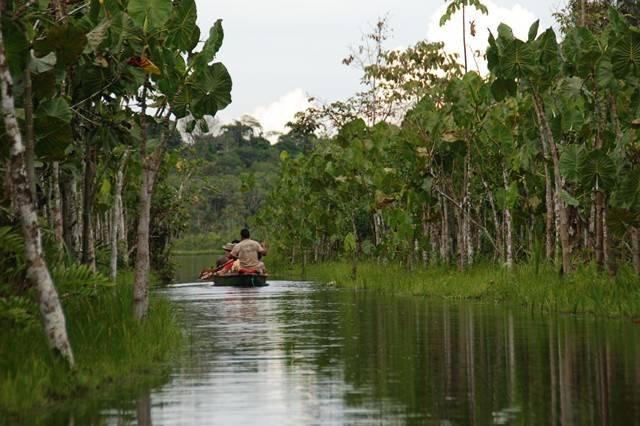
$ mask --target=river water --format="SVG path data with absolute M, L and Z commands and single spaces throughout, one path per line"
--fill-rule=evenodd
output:
M 188 284 L 202 267 L 211 262 L 208 256 L 183 259 L 178 281 L 183 283 L 162 290 L 183 317 L 192 336 L 192 345 L 165 385 L 143 393 L 126 408 L 102 409 L 101 420 L 108 424 L 198 425 L 401 424 L 431 425 L 552 424 L 640 424 L 640 326 L 628 320 L 607 320 L 565 315 L 545 315 L 520 308 L 468 302 L 449 302 L 322 287 L 308 282 L 273 281 L 265 288 L 214 288 L 208 285 Z

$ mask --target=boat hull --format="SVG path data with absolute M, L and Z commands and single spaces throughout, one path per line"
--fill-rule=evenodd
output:
M 213 276 L 214 286 L 226 286 L 249 287 L 261 287 L 268 286 L 268 283 L 266 281 L 267 275 L 226 275 L 222 276 Z

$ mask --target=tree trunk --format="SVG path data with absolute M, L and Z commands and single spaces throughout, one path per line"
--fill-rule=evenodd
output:
M 65 319 L 57 292 L 43 256 L 41 236 L 36 209 L 27 171 L 25 155 L 26 148 L 23 143 L 16 116 L 13 84 L 12 77 L 8 69 L 5 52 L 4 39 L 2 32 L 2 10 L 0 10 L 0 90 L 2 97 L 2 112 L 5 128 L 5 133 L 10 141 L 10 158 L 11 178 L 13 186 L 13 200 L 19 212 L 25 247 L 25 256 L 27 264 L 27 278 L 32 285 L 36 287 L 39 305 L 47 338 L 50 346 L 66 360 L 70 367 L 74 367 L 74 357 L 67 335 Z
M 357 229 L 355 221 L 355 217 L 352 216 L 352 231 L 354 236 L 355 242 L 355 247 L 352 254 L 352 265 L 351 276 L 352 280 L 356 280 L 357 276 L 357 266 L 358 238 Z
M 612 233 L 607 224 L 608 208 L 607 202 L 605 199 L 605 206 L 603 212 L 603 236 L 605 252 L 605 260 L 609 276 L 614 277 L 617 275 L 618 269 L 617 260 L 615 250 L 615 246 L 614 237 Z
M 444 197 L 440 197 L 440 201 L 442 205 L 442 227 L 441 236 L 442 240 L 440 248 L 441 248 L 441 257 L 444 263 L 448 265 L 451 261 L 451 246 L 452 248 L 449 221 L 449 216 L 448 201 Z
M 80 247 L 81 249 L 80 227 L 78 222 L 77 193 L 75 175 L 61 172 L 60 176 L 62 192 L 62 214 L 64 218 L 63 223 L 63 235 L 68 250 L 74 258 L 80 260 Z
M 142 167 L 142 181 L 140 186 L 138 212 L 139 217 L 137 235 L 138 240 L 136 250 L 134 294 L 134 316 L 139 321 L 143 321 L 147 316 L 149 304 L 149 280 L 150 260 L 149 243 L 150 215 L 152 196 L 156 175 L 164 157 L 167 141 L 175 129 L 175 122 L 169 124 L 170 110 L 166 114 L 159 142 L 151 155 L 147 155 L 146 97 L 148 84 L 148 74 L 143 89 L 141 101 L 140 123 L 142 138 L 140 146 L 140 160 Z
M 24 96 L 25 132 L 25 162 L 29 184 L 30 191 L 32 192 L 32 196 L 37 209 L 36 175 L 35 172 L 35 146 L 34 123 L 33 98 L 32 93 L 32 83 L 31 72 L 27 69 L 24 74 Z
M 90 266 L 92 270 L 96 271 L 95 256 L 95 249 L 93 228 L 92 224 L 94 199 L 95 195 L 94 186 L 96 167 L 94 159 L 95 151 L 86 140 L 85 147 L 83 197 L 83 209 L 82 214 L 83 218 L 82 229 L 82 262 Z
M 462 30 L 463 44 L 464 62 L 464 66 L 465 74 L 467 73 L 468 69 L 467 51 L 466 40 L 466 12 L 465 3 L 463 3 L 462 6 Z
M 508 270 L 513 268 L 512 229 L 511 212 L 508 206 L 504 209 L 504 219 L 506 230 L 505 243 L 506 241 L 506 263 Z M 507 192 L 509 184 L 506 170 L 503 170 L 503 182 L 505 190 Z
M 543 143 L 545 155 L 545 162 L 544 166 L 545 176 L 545 208 L 546 206 L 545 223 L 546 236 L 545 243 L 545 256 L 548 261 L 554 258 L 554 250 L 556 243 L 555 238 L 554 203 L 554 194 L 552 184 L 552 179 L 548 164 L 546 159 L 547 153 L 546 145 L 543 140 Z
M 124 171 L 128 158 L 128 151 L 125 151 L 121 160 L 121 163 L 116 173 L 115 180 L 115 189 L 114 204 L 111 223 L 110 236 L 111 249 L 110 270 L 110 278 L 115 282 L 117 275 L 118 253 L 119 237 L 120 233 L 119 230 L 122 219 L 122 194 L 124 179 Z
M 501 226 L 498 216 L 498 213 L 496 208 L 494 195 L 486 181 L 483 179 L 482 183 L 486 191 L 488 199 L 492 214 L 496 236 L 496 248 L 494 251 L 494 260 L 498 259 L 502 260 L 504 256 L 503 251 L 502 235 Z
M 462 238 L 462 249 L 465 250 L 465 261 L 463 266 L 471 266 L 473 262 L 474 253 L 471 224 L 471 212 L 470 189 L 470 177 L 471 150 L 468 141 L 466 145 L 467 149 L 467 152 L 465 156 L 464 167 L 464 174 L 463 183 L 464 187 L 463 192 L 463 203 Z
M 538 93 L 534 91 L 533 96 L 534 104 L 542 137 L 546 140 L 550 147 L 553 166 L 555 186 L 555 204 L 559 219 L 559 230 L 562 252 L 562 269 L 565 274 L 571 272 L 571 254 L 570 239 L 568 230 L 569 226 L 568 216 L 566 206 L 561 197 L 561 192 L 563 187 L 559 164 L 559 152 L 547 119 L 543 102 Z
M 150 264 L 149 241 L 150 215 L 152 194 L 155 175 L 147 160 L 142 172 L 142 181 L 139 194 L 137 242 L 135 269 L 134 302 L 134 315 L 137 320 L 143 320 L 147 315 L 149 303 L 149 274 Z
M 63 225 L 62 206 L 59 176 L 60 178 L 60 170 L 58 161 L 54 161 L 52 164 L 52 199 L 53 203 L 52 208 L 52 212 L 54 228 L 54 234 L 56 243 L 61 255 L 64 251 Z
M 633 264 L 636 275 L 640 277 L 640 230 L 636 227 L 631 227 L 632 250 Z

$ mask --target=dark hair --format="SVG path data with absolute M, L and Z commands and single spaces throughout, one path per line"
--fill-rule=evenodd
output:
M 244 228 L 243 228 L 240 233 L 241 237 L 244 239 L 250 238 L 250 233 L 248 229 Z
M 233 244 L 236 244 L 240 242 L 239 240 L 235 239 L 234 240 L 230 242 Z

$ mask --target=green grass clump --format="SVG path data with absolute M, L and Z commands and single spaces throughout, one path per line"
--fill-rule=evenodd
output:
M 0 418 L 3 414 L 18 419 L 26 413 L 32 416 L 45 412 L 57 404 L 83 397 L 90 397 L 109 391 L 139 388 L 148 384 L 166 380 L 170 369 L 170 362 L 181 346 L 184 338 L 174 313 L 168 301 L 159 297 L 152 296 L 149 315 L 144 324 L 138 324 L 132 315 L 133 297 L 131 274 L 123 274 L 114 287 L 101 289 L 92 295 L 76 296 L 62 299 L 70 339 L 76 360 L 76 369 L 70 372 L 65 363 L 49 350 L 40 322 L 35 322 L 27 327 L 4 327 L 0 331 Z
M 569 275 L 561 276 L 550 266 L 536 267 L 526 264 L 516 266 L 512 271 L 495 264 L 481 263 L 468 270 L 460 271 L 441 266 L 435 266 L 427 269 L 419 268 L 409 272 L 400 266 L 366 262 L 359 263 L 356 280 L 351 279 L 351 264 L 347 262 L 329 262 L 318 264 L 306 265 L 306 278 L 319 282 L 391 293 L 438 297 L 449 299 L 471 299 L 495 303 L 505 302 L 523 305 L 544 311 L 583 313 L 617 317 L 640 317 L 640 281 L 628 268 L 623 268 L 615 279 L 598 272 L 593 265 L 583 266 Z M 298 274 L 300 269 L 292 269 L 279 275 L 292 276 Z

